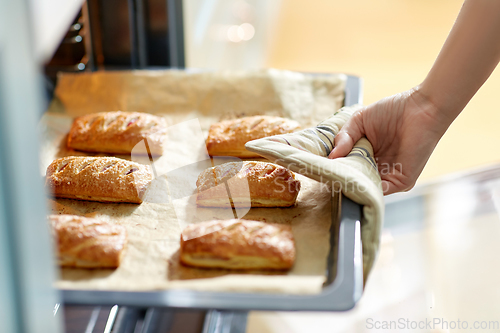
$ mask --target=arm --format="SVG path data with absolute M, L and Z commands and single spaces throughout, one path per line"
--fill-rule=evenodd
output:
M 420 87 L 421 92 L 440 110 L 448 121 L 446 123 L 447 127 L 451 124 L 490 75 L 497 65 L 500 59 L 500 1 L 492 0 L 466 0 L 452 29 L 433 67 Z
M 490 75 L 500 60 L 500 0 L 466 0 L 452 29 L 440 53 L 426 79 L 418 86 L 408 91 L 385 98 L 358 111 L 344 126 L 335 139 L 335 147 L 328 158 L 343 157 L 349 153 L 355 143 L 364 135 L 372 143 L 376 160 L 379 166 L 384 195 L 407 190 L 412 188 L 436 145 L 447 129 Z

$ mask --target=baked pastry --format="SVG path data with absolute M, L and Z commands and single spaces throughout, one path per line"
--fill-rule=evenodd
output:
M 113 268 L 119 266 L 127 241 L 127 233 L 125 227 L 115 224 L 103 222 L 94 218 L 89 218 L 72 215 L 50 215 L 49 219 L 54 237 L 57 241 L 57 254 L 59 265 L 65 267 L 100 268 Z
M 205 207 L 228 207 L 228 200 L 232 207 L 248 207 L 250 202 L 251 207 L 288 207 L 294 205 L 300 189 L 300 181 L 296 180 L 294 173 L 287 169 L 275 164 L 266 162 L 247 161 L 243 162 L 230 162 L 206 169 L 199 176 L 197 182 L 197 205 Z
M 131 154 L 132 149 L 136 146 L 133 153 L 148 154 L 147 147 L 152 155 L 161 155 L 166 132 L 166 119 L 146 113 L 134 112 L 118 112 L 103 112 L 91 114 L 79 117 L 74 120 L 67 139 L 67 147 L 71 149 L 94 152 L 101 152 L 123 154 Z M 144 144 L 136 145 L 145 138 L 149 147 Z
M 295 245 L 290 225 L 272 224 L 256 221 L 232 219 L 223 221 L 219 220 L 204 222 L 190 225 L 182 231 L 180 243 L 180 261 L 184 264 L 190 266 L 217 268 L 240 269 L 290 269 L 293 265 L 295 258 Z
M 53 161 L 49 166 L 46 173 L 46 186 L 48 190 L 53 193 L 55 197 L 95 201 L 110 202 L 122 202 L 141 203 L 146 190 L 153 177 L 152 173 L 149 166 L 117 158 L 109 157 L 65 157 Z
M 267 116 L 253 116 L 237 119 L 224 121 L 214 124 L 210 127 L 206 144 L 209 155 L 214 156 L 231 156 L 247 158 L 254 157 L 260 156 L 253 152 L 246 150 L 245 145 L 247 142 L 269 136 L 294 132 L 300 128 L 299 122 L 279 117 Z

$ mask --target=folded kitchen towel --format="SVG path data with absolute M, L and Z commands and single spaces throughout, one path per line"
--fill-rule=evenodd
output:
M 356 105 L 349 107 L 345 107 L 336 112 L 333 116 L 320 123 L 316 127 L 289 134 L 273 136 L 248 142 L 246 148 L 274 162 L 320 182 L 331 183 L 336 189 L 340 189 L 344 195 L 363 206 L 363 215 L 361 223 L 361 233 L 363 248 L 363 269 L 365 282 L 373 265 L 378 251 L 384 211 L 383 195 L 381 185 L 381 181 L 373 155 L 373 148 L 366 138 L 360 139 L 349 154 L 345 157 L 332 160 L 327 158 L 334 146 L 334 138 L 343 125 L 360 106 Z

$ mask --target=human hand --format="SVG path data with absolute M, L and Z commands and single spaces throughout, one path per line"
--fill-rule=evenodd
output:
M 438 142 L 452 121 L 439 113 L 437 108 L 417 87 L 411 90 L 385 98 L 358 111 L 346 122 L 335 138 L 335 146 L 328 158 L 344 157 L 351 151 L 355 143 L 364 136 L 370 141 L 374 150 L 374 156 L 382 181 L 382 187 L 384 195 L 410 190 L 415 184 L 417 179 Z
M 401 191 L 406 191 L 412 188 L 431 154 L 441 137 L 452 122 L 459 114 L 490 75 L 500 61 L 500 44 L 497 39 L 500 32 L 500 1 L 478 0 L 465 0 L 459 15 L 446 41 L 431 70 L 421 85 L 409 91 L 383 99 L 356 112 L 335 137 L 335 147 L 328 158 L 336 158 L 346 156 L 358 140 L 364 136 L 371 142 L 381 178 L 383 190 L 385 195 Z

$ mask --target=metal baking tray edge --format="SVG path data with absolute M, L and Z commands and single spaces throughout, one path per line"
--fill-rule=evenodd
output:
M 116 304 L 145 307 L 164 307 L 233 310 L 268 310 L 291 311 L 343 311 L 353 308 L 361 296 L 363 289 L 363 273 L 361 229 L 362 206 L 350 200 L 342 194 L 332 195 L 332 225 L 330 231 L 330 240 L 331 250 L 327 264 L 326 281 L 320 294 L 307 295 L 291 295 L 256 293 L 216 292 L 206 292 L 187 290 L 171 290 L 144 292 L 87 290 L 79 290 L 61 289 L 61 298 L 65 304 L 112 305 Z M 358 77 L 348 75 L 346 86 L 344 105 L 349 106 L 362 102 L 362 80 Z

